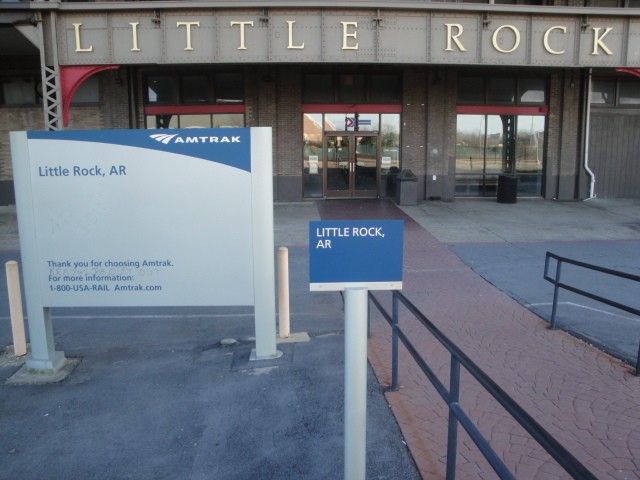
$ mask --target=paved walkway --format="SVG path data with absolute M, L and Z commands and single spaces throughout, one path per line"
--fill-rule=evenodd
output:
M 494 203 L 457 201 L 453 204 L 429 203 L 406 208 L 425 228 L 390 203 L 380 202 L 326 202 L 317 204 L 322 219 L 404 219 L 406 223 L 404 292 L 433 322 L 593 473 L 601 479 L 640 479 L 640 380 L 629 366 L 561 331 L 550 331 L 543 320 L 484 280 L 449 250 L 446 243 L 565 240 L 572 241 L 624 239 L 638 239 L 638 201 L 613 203 L 614 211 L 608 209 L 607 202 L 562 204 L 542 201 L 505 206 Z M 386 394 L 423 479 L 444 479 L 447 412 L 439 396 L 401 347 L 400 364 L 400 391 Z M 461 404 L 517 477 L 527 479 L 569 478 L 528 435 L 467 375 L 463 374 Z M 390 330 L 380 316 L 372 317 L 372 336 L 369 343 L 369 359 L 381 384 L 390 384 Z M 400 322 L 444 383 L 448 384 L 449 355 L 412 320 L 401 317 Z M 459 428 L 458 479 L 497 478 L 463 431 Z M 430 233 L 432 228 L 442 241 Z
M 490 201 L 458 200 L 452 203 L 430 202 L 399 208 L 389 201 L 326 201 L 275 204 L 276 246 L 289 246 L 294 331 L 308 331 L 312 341 L 287 347 L 281 364 L 261 368 L 246 366 L 253 325 L 250 315 L 228 317 L 214 312 L 181 311 L 162 316 L 152 312 L 109 312 L 102 321 L 68 312 L 56 321 L 56 340 L 67 353 L 84 359 L 72 376 L 61 385 L 0 388 L 4 437 L 0 442 L 0 464 L 17 478 L 70 477 L 80 471 L 92 478 L 236 478 L 339 478 L 341 471 L 341 369 L 342 315 L 339 295 L 309 294 L 307 272 L 308 221 L 319 219 L 405 219 L 405 294 L 451 339 L 600 479 L 640 479 L 640 381 L 631 367 L 561 331 L 550 331 L 539 317 L 488 282 L 452 252 L 450 247 L 477 244 L 515 246 L 533 242 L 562 242 L 577 251 L 594 240 L 616 249 L 619 243 L 640 241 L 640 200 L 573 202 L 520 201 L 512 206 Z M 423 479 L 444 479 L 447 412 L 440 398 L 401 348 L 400 391 L 385 394 Z M 467 375 L 463 375 L 462 405 L 520 480 L 567 478 L 538 446 Z M 377 433 L 368 446 L 368 478 L 414 478 L 385 403 L 380 401 L 377 386 L 370 382 L 369 433 Z M 390 384 L 390 331 L 382 319 L 374 315 L 368 357 L 380 384 Z M 458 479 L 497 478 L 460 428 L 459 433 Z M 404 315 L 400 322 L 447 385 L 449 355 Z M 7 258 L 19 254 L 14 209 L 3 206 L 0 210 L 0 250 Z M 232 336 L 241 340 L 237 347 L 221 348 L 217 342 Z M 640 253 L 627 248 L 629 264 L 639 265 Z

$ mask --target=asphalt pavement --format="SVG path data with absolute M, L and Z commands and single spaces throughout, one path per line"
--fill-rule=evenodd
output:
M 344 461 L 343 446 L 344 341 L 342 297 L 337 293 L 312 293 L 308 291 L 308 221 L 321 219 L 319 201 L 275 204 L 275 245 L 289 247 L 291 296 L 291 328 L 295 341 L 278 344 L 284 356 L 275 360 L 248 361 L 255 331 L 250 310 L 239 308 L 166 308 L 58 309 L 53 311 L 56 347 L 80 363 L 64 381 L 39 385 L 0 385 L 0 460 L 5 478 L 187 479 L 214 478 L 228 479 L 283 478 L 333 479 L 342 477 Z M 542 279 L 541 267 L 547 251 L 635 273 L 640 269 L 640 200 L 596 200 L 560 203 L 540 200 L 519 200 L 517 204 L 501 204 L 488 200 L 459 200 L 449 203 L 432 201 L 399 208 L 454 253 L 475 272 L 544 319 L 549 318 L 552 286 Z M 368 375 L 367 479 L 412 479 L 421 477 L 382 389 L 371 368 Z M 565 296 L 561 297 L 560 322 L 568 326 L 589 312 L 591 325 L 614 318 L 616 322 L 597 329 L 613 335 L 611 353 L 625 357 L 638 344 L 637 319 Z M 14 207 L 0 207 L 0 260 L 20 259 Z M 20 368 L 20 360 L 6 353 L 0 357 L 0 381 L 6 381 Z M 0 345 L 11 344 L 7 301 L 0 301 Z M 579 334 L 605 344 L 596 332 L 586 331 Z M 421 259 L 405 258 L 406 269 Z M 6 291 L 4 276 L 0 277 L 0 291 Z M 397 208 L 389 202 L 378 202 L 386 208 Z M 627 287 L 611 286 L 612 292 Z
M 580 202 L 558 202 L 532 200 L 520 200 L 516 205 L 474 200 L 461 200 L 450 203 L 425 203 L 417 206 L 403 207 L 404 211 L 443 243 L 478 274 L 540 317 L 549 322 L 552 314 L 553 285 L 543 278 L 546 252 L 550 252 L 560 256 L 640 277 L 640 201 L 636 199 L 597 199 Z M 640 317 L 565 290 L 560 290 L 556 320 L 557 326 L 634 366 L 638 358 L 640 337 Z M 570 285 L 639 310 L 640 306 L 639 283 L 618 278 L 565 264 L 562 268 L 562 281 Z M 551 261 L 549 273 L 555 276 L 555 263 Z
M 339 292 L 315 294 L 308 292 L 307 253 L 308 220 L 319 218 L 314 203 L 276 206 L 276 246 L 289 246 L 291 330 L 293 341 L 277 344 L 283 355 L 279 359 L 250 361 L 251 348 L 255 347 L 253 315 L 247 308 L 167 308 L 53 309 L 53 319 L 56 348 L 80 363 L 64 381 L 39 385 L 13 385 L 4 383 L 20 368 L 21 361 L 5 353 L 0 358 L 0 478 L 33 479 L 276 479 L 332 479 L 344 476 L 344 354 L 343 303 Z M 367 479 L 416 479 L 420 477 L 377 380 L 369 368 L 367 400 Z M 0 207 L 0 260 L 20 259 L 14 208 Z M 0 341 L 4 347 L 12 343 L 6 293 L 0 304 Z M 2 274 L 0 291 L 6 292 L 6 282 Z

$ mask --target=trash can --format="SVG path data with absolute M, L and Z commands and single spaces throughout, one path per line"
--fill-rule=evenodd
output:
M 410 169 L 403 169 L 397 177 L 396 188 L 396 202 L 400 205 L 417 205 L 417 191 L 418 179 Z
M 497 202 L 500 203 L 512 204 L 517 202 L 517 190 L 518 180 L 517 176 L 509 175 L 501 175 L 498 177 Z

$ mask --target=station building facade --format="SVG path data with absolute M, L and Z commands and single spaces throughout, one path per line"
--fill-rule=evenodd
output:
M 398 172 L 410 169 L 417 179 L 417 198 L 451 200 L 462 197 L 495 197 L 500 177 L 517 178 L 517 196 L 564 200 L 640 196 L 640 0 L 534 1 L 485 4 L 386 0 L 348 3 L 311 1 L 37 2 L 0 1 L 0 204 L 14 203 L 8 131 L 21 130 L 93 129 L 146 129 L 269 126 L 273 128 L 274 190 L 277 201 L 330 198 L 383 198 L 396 196 Z

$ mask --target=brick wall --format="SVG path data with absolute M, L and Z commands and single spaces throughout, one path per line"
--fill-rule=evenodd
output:
M 289 176 L 302 176 L 302 138 L 302 119 L 301 106 L 302 102 L 301 89 L 302 80 L 299 68 L 283 67 L 278 70 L 276 103 L 275 107 L 277 111 L 276 116 L 277 131 L 274 136 L 276 140 L 276 158 L 274 158 L 275 174 Z
M 567 70 L 554 72 L 550 77 L 549 106 L 549 112 L 547 126 L 547 138 L 545 182 L 545 198 L 549 199 L 568 200 L 579 198 L 579 193 L 577 189 L 576 174 L 579 170 L 579 144 L 581 136 L 580 127 L 580 75 L 577 71 L 573 73 Z
M 3 106 L 0 110 L 0 180 L 12 180 L 13 177 L 12 172 L 9 131 L 33 130 L 42 130 L 44 127 L 44 114 L 41 106 Z
M 457 73 L 454 69 L 434 70 L 430 71 L 427 97 L 428 105 L 427 147 L 425 152 L 427 161 L 425 198 L 437 198 L 445 200 L 452 200 L 454 196 L 455 178 L 456 109 L 457 97 Z

